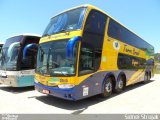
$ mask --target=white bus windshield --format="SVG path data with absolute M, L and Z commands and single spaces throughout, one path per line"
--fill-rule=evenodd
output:
M 11 38 L 10 38 L 6 40 L 6 42 L 3 47 L 2 50 L 1 65 L 1 69 L 12 70 L 16 70 L 17 61 L 20 48 L 20 43 L 22 39 L 22 36 L 16 36 Z

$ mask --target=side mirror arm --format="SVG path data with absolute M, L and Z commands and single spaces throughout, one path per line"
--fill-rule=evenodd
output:
M 26 59 L 27 54 L 27 50 L 30 48 L 38 47 L 36 43 L 31 43 L 33 44 L 29 44 L 24 47 L 23 54 L 23 59 Z
M 73 49 L 76 42 L 80 41 L 81 39 L 81 37 L 77 36 L 76 36 L 72 38 L 68 41 L 66 48 L 67 50 L 66 51 L 66 55 L 68 59 L 69 59 L 73 58 L 74 54 L 73 56 L 74 52 Z

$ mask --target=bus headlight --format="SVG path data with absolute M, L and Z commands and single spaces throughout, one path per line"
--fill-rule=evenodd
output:
M 72 88 L 76 85 L 70 84 L 60 84 L 62 85 L 58 85 L 58 87 L 63 89 L 68 88 Z
M 34 81 L 35 83 L 39 83 L 37 79 L 34 79 Z

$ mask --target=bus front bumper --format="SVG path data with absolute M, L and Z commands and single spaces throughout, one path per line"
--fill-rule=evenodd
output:
M 0 77 L 0 83 L 6 85 L 14 87 L 18 87 L 16 77 L 12 76 L 6 76 L 8 77 L 3 78 L 5 77 Z
M 74 87 L 75 88 L 62 89 L 58 87 L 46 86 L 39 83 L 35 83 L 35 89 L 40 92 L 44 94 L 50 95 L 56 97 L 68 100 L 74 101 L 78 100 L 78 98 L 76 94 L 75 95 L 76 88 Z M 47 93 L 43 91 L 48 91 L 48 93 Z
M 24 76 L 20 77 L 9 75 L 6 76 L 8 77 L 0 77 L 0 83 L 6 85 L 14 87 L 21 87 L 34 86 L 34 79 L 33 75 L 31 76 Z

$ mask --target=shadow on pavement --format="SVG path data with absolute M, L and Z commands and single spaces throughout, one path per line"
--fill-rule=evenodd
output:
M 25 92 L 34 90 L 34 86 L 24 87 L 12 87 L 4 86 L 0 86 L 0 90 L 7 91 L 5 92 L 10 92 L 16 94 Z
M 88 98 L 78 101 L 69 101 L 58 98 L 51 96 L 45 96 L 47 95 L 42 96 L 34 97 L 38 100 L 46 104 L 60 108 L 68 110 L 74 110 L 76 111 L 71 114 L 79 114 L 86 110 L 88 107 L 101 102 L 106 101 L 114 97 L 130 91 L 138 88 L 148 84 L 152 82 L 154 82 L 154 80 L 152 80 L 144 84 L 143 83 L 139 83 L 132 85 L 131 85 L 127 87 L 126 88 L 122 93 L 118 94 L 113 93 L 109 98 L 102 98 L 99 96 L 98 95 Z

